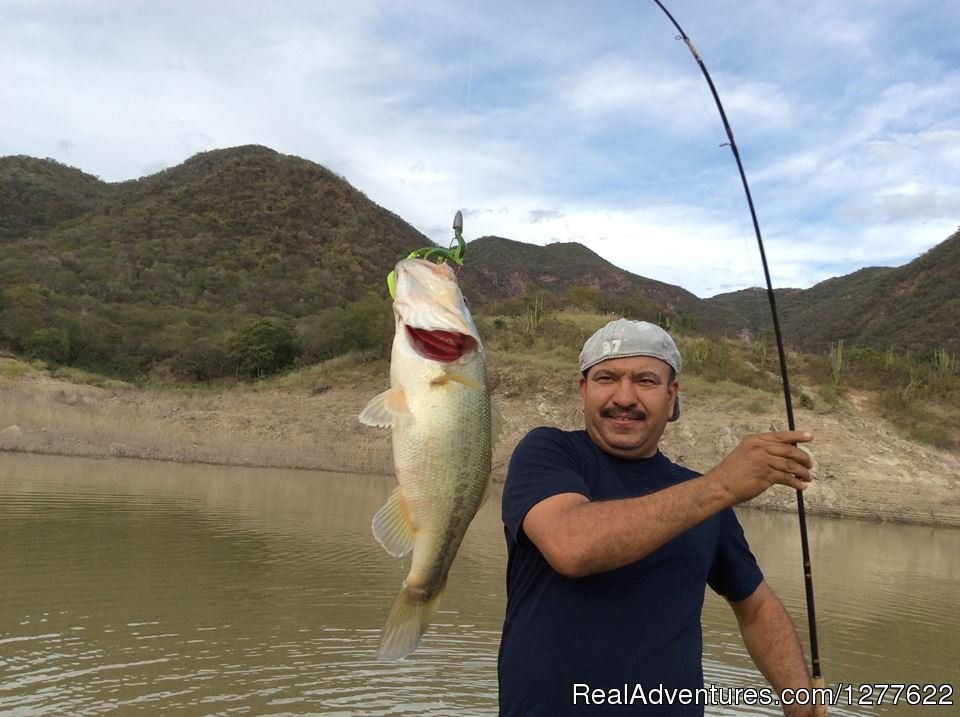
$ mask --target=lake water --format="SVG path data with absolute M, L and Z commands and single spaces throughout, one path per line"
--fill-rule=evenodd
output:
M 496 492 L 474 521 L 452 571 L 444 602 L 419 651 L 400 663 L 380 663 L 374 658 L 380 629 L 405 574 L 405 561 L 388 556 L 369 534 L 370 519 L 392 489 L 394 479 L 385 477 L 0 454 L 0 715 L 8 717 L 114 715 L 491 715 L 496 713 L 496 656 L 503 613 L 505 555 Z M 863 705 L 834 707 L 831 715 L 960 715 L 960 530 L 835 520 L 810 516 L 810 531 L 824 673 L 830 683 L 954 684 L 953 706 Z M 796 516 L 743 510 L 740 517 L 768 579 L 806 633 Z M 704 616 L 706 681 L 727 687 L 765 685 L 747 657 L 728 606 L 708 592 Z M 777 715 L 775 708 L 712 708 L 706 713 L 718 715 Z

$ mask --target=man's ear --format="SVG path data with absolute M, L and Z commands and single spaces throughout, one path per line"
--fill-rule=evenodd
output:
M 679 392 L 679 382 L 675 379 L 668 388 L 671 398 L 670 416 L 674 415 L 676 411 L 676 404 L 678 400 Z

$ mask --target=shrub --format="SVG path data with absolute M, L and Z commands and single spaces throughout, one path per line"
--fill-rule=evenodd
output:
M 25 343 L 26 354 L 34 358 L 38 358 L 52 363 L 63 364 L 68 363 L 70 356 L 70 341 L 68 335 L 62 330 L 58 328 L 42 328 L 33 331 Z

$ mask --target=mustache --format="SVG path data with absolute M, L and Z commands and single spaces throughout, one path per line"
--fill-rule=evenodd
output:
M 634 420 L 642 421 L 647 418 L 647 414 L 640 408 L 630 408 L 606 407 L 599 412 L 602 417 L 618 419 L 624 418 Z

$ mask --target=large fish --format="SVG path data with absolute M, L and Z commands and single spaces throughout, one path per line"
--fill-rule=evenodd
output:
M 405 259 L 396 264 L 394 313 L 396 325 L 390 365 L 391 387 L 371 400 L 359 416 L 362 424 L 392 428 L 393 455 L 398 486 L 374 517 L 372 526 L 375 537 L 391 555 L 401 556 L 413 549 L 412 565 L 385 624 L 377 656 L 385 660 L 400 659 L 416 649 L 437 608 L 451 566 L 469 524 L 483 501 L 491 470 L 492 431 L 491 410 L 482 344 L 451 267 L 419 259 Z

